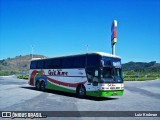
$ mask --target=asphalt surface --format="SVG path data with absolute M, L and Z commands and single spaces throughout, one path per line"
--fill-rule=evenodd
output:
M 124 95 L 120 97 L 116 97 L 100 98 L 99 99 L 92 97 L 88 97 L 84 99 L 81 99 L 77 98 L 75 94 L 71 94 L 63 92 L 48 90 L 45 92 L 38 91 L 34 89 L 35 88 L 28 85 L 28 80 L 18 79 L 14 76 L 6 76 L 4 77 L 0 77 L 0 111 L 160 111 L 160 79 L 156 80 L 146 81 L 137 82 L 139 81 L 127 82 L 125 82 L 125 90 Z M 121 118 L 113 117 L 60 117 L 49 117 L 44 119 L 54 119 L 59 120 L 63 119 L 76 120 L 88 120 L 90 119 L 95 120 L 99 119 L 102 120 L 110 119 L 114 120 L 118 119 L 125 120 L 132 120 L 136 119 L 137 120 L 141 119 L 146 120 L 146 119 L 153 120 L 160 120 L 160 118 L 156 117 L 119 117 Z M 43 119 L 38 118 L 41 120 Z

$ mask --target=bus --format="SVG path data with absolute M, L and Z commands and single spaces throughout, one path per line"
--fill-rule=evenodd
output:
M 124 91 L 123 76 L 122 71 L 121 58 L 117 56 L 110 54 L 102 52 L 92 52 L 94 53 L 89 53 L 73 55 L 63 56 L 59 57 L 47 58 L 36 60 L 31 60 L 29 72 L 29 85 L 33 86 L 38 90 L 44 91 L 47 89 L 55 90 L 73 93 L 77 94 L 78 97 L 83 98 L 87 95 L 88 96 L 100 97 L 115 96 L 122 96 Z

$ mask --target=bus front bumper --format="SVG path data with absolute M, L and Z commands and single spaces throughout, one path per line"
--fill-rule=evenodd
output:
M 99 97 L 103 97 L 116 96 L 122 96 L 124 92 L 124 90 L 100 90 L 96 91 L 89 91 L 85 93 L 89 96 Z

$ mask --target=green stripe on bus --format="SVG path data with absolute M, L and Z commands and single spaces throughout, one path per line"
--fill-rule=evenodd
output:
M 103 91 L 105 90 L 98 90 L 96 91 L 86 91 L 86 95 L 91 96 L 98 97 L 102 97 L 117 96 L 122 96 L 124 92 L 124 90 L 109 90 Z M 76 90 L 73 90 L 69 89 L 59 86 L 58 86 L 54 84 L 50 84 L 52 83 L 48 82 L 46 88 L 48 89 L 62 91 L 72 93 L 76 93 Z M 116 95 L 115 92 L 115 91 L 116 91 Z
M 46 90 L 47 89 L 56 90 L 61 91 L 73 93 L 76 93 L 76 90 L 73 90 L 62 87 L 58 86 L 59 85 L 52 84 L 49 82 L 47 82 Z

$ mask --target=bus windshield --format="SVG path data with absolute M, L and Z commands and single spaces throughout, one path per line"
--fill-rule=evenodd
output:
M 103 70 L 102 75 L 102 79 L 101 77 L 102 81 L 102 82 L 107 83 L 122 83 L 123 81 L 122 76 L 122 72 L 121 68 L 109 67 L 104 67 Z

